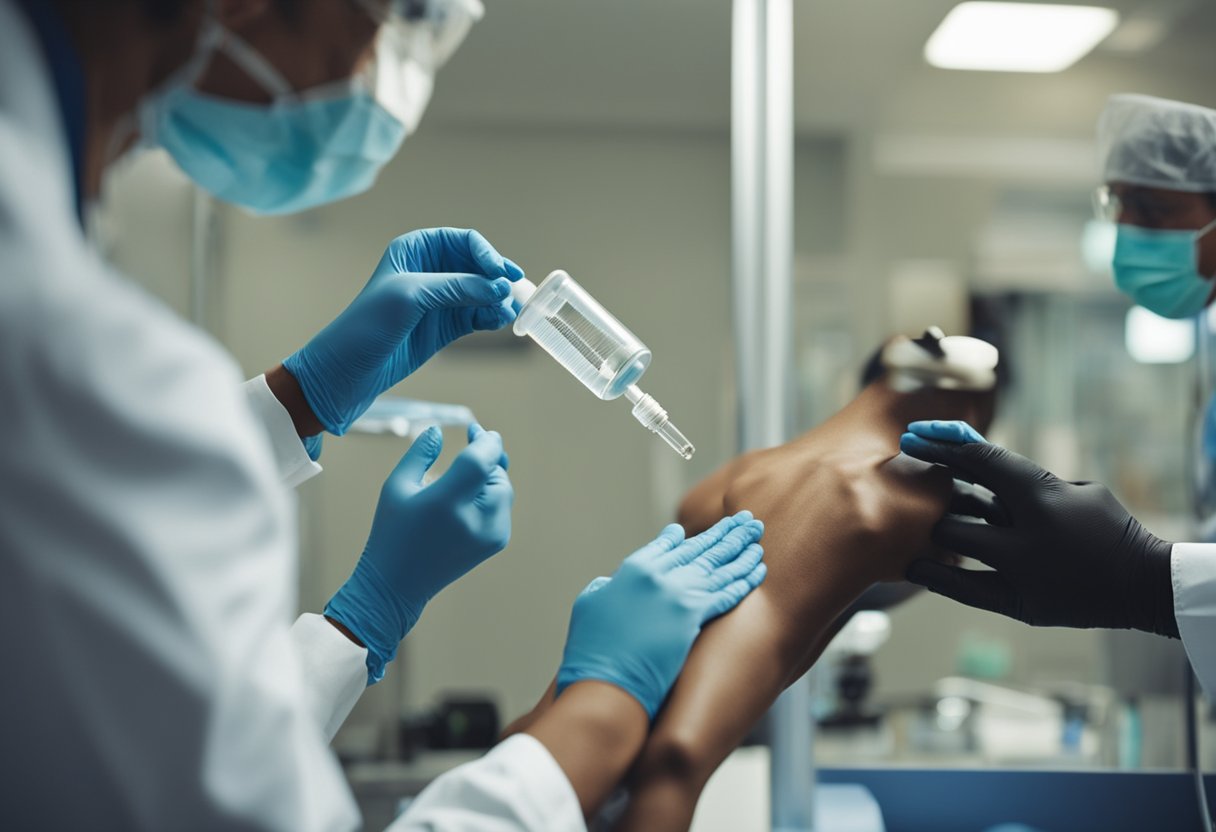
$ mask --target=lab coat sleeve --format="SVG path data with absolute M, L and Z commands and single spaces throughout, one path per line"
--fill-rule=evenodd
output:
M 292 643 L 301 663 L 307 706 L 327 740 L 331 740 L 366 687 L 366 650 L 352 643 L 321 616 L 306 614 L 297 620 L 291 631 Z M 277 470 L 284 485 L 292 489 L 321 472 L 321 466 L 310 458 L 298 436 L 290 416 L 269 388 L 263 374 L 243 384 L 243 393 L 250 408 L 269 439 Z
M 327 741 L 331 741 L 367 686 L 367 649 L 353 643 L 322 616 L 314 614 L 304 614 L 299 617 L 291 629 L 292 640 L 299 658 L 305 687 L 306 704 Z
M 1175 616 L 1181 638 L 1193 668 L 1208 698 L 1216 698 L 1216 543 L 1179 543 L 1172 548 L 1171 567 L 1174 596 Z
M 431 784 L 389 828 L 388 832 L 544 832 L 585 832 L 586 827 L 577 796 L 563 771 L 543 744 L 528 734 L 519 734 L 506 740 L 480 759 L 450 771 Z
M 358 827 L 357 807 L 321 728 L 337 717 L 318 718 L 292 634 L 297 564 L 293 496 L 280 482 L 271 450 L 242 393 L 237 367 L 215 344 L 65 241 L 56 238 L 33 257 L 20 250 L 8 254 L 0 294 L 0 415 L 7 435 L 0 452 L 0 651 L 4 659 L 0 712 L 7 715 L 0 748 L 5 829 L 181 829 L 344 832 Z
M 269 388 L 263 374 L 243 384 L 243 391 L 250 409 L 264 429 L 271 446 L 281 481 L 289 488 L 294 488 L 321 472 L 322 467 L 309 456 L 286 409 Z

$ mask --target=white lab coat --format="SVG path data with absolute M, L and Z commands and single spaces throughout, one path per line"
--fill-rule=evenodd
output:
M 345 830 L 358 826 L 358 810 L 327 743 L 365 685 L 364 653 L 316 615 L 291 623 L 297 558 L 293 500 L 287 487 L 320 470 L 304 456 L 286 415 L 259 378 L 241 388 L 237 366 L 219 347 L 110 269 L 87 244 L 75 219 L 70 162 L 53 88 L 35 33 L 11 0 L 0 0 L 0 424 L 0 661 L 0 825 L 6 829 Z M 438 781 L 392 829 L 503 830 L 584 828 L 575 794 L 555 762 L 539 742 L 522 736 Z
M 1175 616 L 1183 644 L 1195 672 L 1207 696 L 1216 700 L 1216 543 L 1179 543 L 1173 547 L 1171 555 L 1171 568 L 1174 596 Z

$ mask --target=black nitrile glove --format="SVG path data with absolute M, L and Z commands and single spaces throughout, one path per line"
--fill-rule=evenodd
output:
M 1170 561 L 1172 544 L 1157 538 L 1134 519 L 1104 485 L 1063 481 L 1026 458 L 988 442 L 963 422 L 916 422 L 901 439 L 901 450 L 912 457 L 948 468 L 958 480 L 950 511 L 935 528 L 933 542 L 951 551 L 979 560 L 994 571 L 969 570 L 931 560 L 916 560 L 908 570 L 908 580 L 967 605 L 991 611 L 1037 626 L 1137 629 L 1175 638 L 1179 637 L 1174 611 Z M 994 498 L 966 485 L 966 481 L 988 488 Z

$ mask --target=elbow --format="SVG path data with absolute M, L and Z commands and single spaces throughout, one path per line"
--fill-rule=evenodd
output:
M 654 788 L 660 786 L 675 792 L 687 794 L 695 798 L 718 764 L 722 755 L 716 757 L 692 731 L 664 730 L 661 726 L 650 737 L 641 756 L 634 768 L 630 779 L 632 787 Z

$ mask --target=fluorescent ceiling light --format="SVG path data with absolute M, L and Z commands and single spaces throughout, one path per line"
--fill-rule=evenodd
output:
M 1086 55 L 1115 29 L 1120 18 L 1115 10 L 1100 7 L 1004 2 L 963 2 L 953 9 L 930 38 L 925 47 L 925 59 L 934 66 L 947 69 L 1045 73 L 1063 71 Z
M 1196 344 L 1196 333 L 1193 320 L 1174 320 L 1163 318 L 1137 305 L 1129 310 L 1126 317 L 1125 336 L 1126 347 L 1132 358 L 1138 362 L 1148 364 L 1171 364 L 1182 363 L 1191 359 L 1195 352 Z

